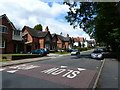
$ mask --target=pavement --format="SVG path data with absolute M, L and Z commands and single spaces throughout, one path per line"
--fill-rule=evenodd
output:
M 120 86 L 118 85 L 119 81 L 118 78 L 119 80 L 119 76 L 120 76 L 118 72 L 119 68 L 119 64 L 120 62 L 117 60 L 113 58 L 106 58 L 105 61 L 104 66 L 101 73 L 97 87 L 98 89 L 103 88 L 112 88 L 110 89 L 114 88 L 115 90 L 115 88 L 120 90 Z

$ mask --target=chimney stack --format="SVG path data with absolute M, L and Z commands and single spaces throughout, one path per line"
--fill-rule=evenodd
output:
M 69 37 L 69 34 L 67 34 L 67 37 Z
M 49 31 L 48 25 L 45 29 L 45 31 Z

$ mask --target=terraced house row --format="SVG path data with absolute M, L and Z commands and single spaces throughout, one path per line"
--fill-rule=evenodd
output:
M 17 30 L 13 24 L 8 18 L 6 15 L 6 14 L 2 15 L 0 17 L 1 24 L 0 22 L 0 52 L 3 53 L 16 53 L 29 52 L 33 50 L 43 48 L 47 48 L 52 50 L 61 49 L 69 49 L 73 47 L 74 39 L 70 37 L 69 38 L 69 34 L 66 35 L 66 37 L 60 35 L 53 33 L 55 34 L 51 34 L 49 29 L 47 25 L 46 29 L 44 31 L 40 31 L 34 30 L 35 29 L 28 27 L 30 26 L 24 26 L 22 30 Z

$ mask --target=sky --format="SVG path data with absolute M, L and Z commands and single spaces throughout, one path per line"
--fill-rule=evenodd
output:
M 69 11 L 69 7 L 67 5 L 63 5 L 62 2 L 58 2 L 58 0 L 26 0 L 0 0 L 0 15 L 4 14 L 8 15 L 7 16 L 17 29 L 22 29 L 25 25 L 31 27 L 32 29 L 35 25 L 40 24 L 43 26 L 43 31 L 44 31 L 46 26 L 48 26 L 51 33 L 55 33 L 60 34 L 62 31 L 63 36 L 66 36 L 66 34 L 69 34 L 70 37 L 83 37 L 89 40 L 90 38 L 83 30 L 79 28 L 73 29 L 73 26 L 70 26 L 68 22 L 66 21 L 64 17 L 66 16 L 68 11 Z

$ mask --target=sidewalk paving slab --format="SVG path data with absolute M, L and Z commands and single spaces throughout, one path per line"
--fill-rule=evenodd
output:
M 119 88 L 120 89 L 119 85 L 118 84 L 119 80 L 118 82 L 119 77 L 118 73 L 119 75 L 118 71 L 119 65 L 118 66 L 119 62 L 120 61 L 116 61 L 118 60 L 111 58 L 113 59 L 109 58 L 107 58 L 106 57 L 105 62 L 101 75 L 99 79 L 98 86 L 97 85 L 98 89 L 103 88 Z

